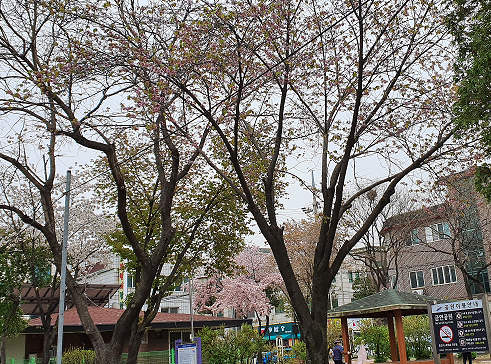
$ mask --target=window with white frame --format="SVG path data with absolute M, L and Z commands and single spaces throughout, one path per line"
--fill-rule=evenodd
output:
M 440 285 L 452 283 L 455 283 L 457 280 L 455 268 L 453 265 L 448 265 L 446 266 L 442 266 L 434 268 L 432 270 L 433 285 Z
M 423 271 L 413 271 L 415 272 L 410 272 L 410 278 L 411 288 L 414 289 L 421 288 L 425 286 L 424 278 L 424 274 Z
M 135 280 L 133 276 L 131 275 L 127 275 L 127 288 L 133 288 L 137 287 L 135 285 Z
M 449 223 L 447 222 L 442 222 L 426 227 L 425 229 L 426 237 L 426 241 L 429 242 L 440 241 L 438 240 L 446 239 L 451 237 Z

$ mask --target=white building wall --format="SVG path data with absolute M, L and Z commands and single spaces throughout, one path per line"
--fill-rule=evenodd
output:
M 351 277 L 354 279 L 356 276 L 357 272 L 340 269 L 336 276 L 335 282 L 332 283 L 330 292 L 331 294 L 331 301 L 337 298 L 338 307 L 349 303 L 352 301 L 353 297 L 352 281 Z

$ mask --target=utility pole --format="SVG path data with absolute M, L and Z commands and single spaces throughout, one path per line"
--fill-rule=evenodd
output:
M 68 169 L 67 174 L 66 190 L 65 199 L 64 222 L 63 236 L 62 249 L 62 258 L 60 291 L 59 306 L 58 326 L 57 349 L 57 364 L 62 364 L 63 340 L 64 314 L 65 308 L 65 292 L 67 261 L 67 247 L 68 233 L 69 213 L 70 193 L 71 171 Z
M 193 276 L 191 276 L 189 280 L 189 292 L 190 310 L 190 314 L 191 330 L 190 339 L 191 343 L 194 342 L 194 331 L 193 312 L 193 287 L 192 282 L 193 280 Z

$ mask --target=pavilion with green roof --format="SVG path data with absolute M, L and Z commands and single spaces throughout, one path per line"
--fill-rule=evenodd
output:
M 399 362 L 398 349 L 400 354 L 400 364 L 407 364 L 407 358 L 402 317 L 411 315 L 428 314 L 428 305 L 449 301 L 433 297 L 404 292 L 399 291 L 395 289 L 388 289 L 328 311 L 327 315 L 329 319 L 341 318 L 343 344 L 345 355 L 345 363 L 351 363 L 349 352 L 349 340 L 347 318 L 387 318 L 388 324 L 392 362 Z M 442 363 L 454 364 L 453 355 L 447 355 L 447 360 L 443 359 Z M 395 320 L 395 330 L 394 327 L 394 318 Z

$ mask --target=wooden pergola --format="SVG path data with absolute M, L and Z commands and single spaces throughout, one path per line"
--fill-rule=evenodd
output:
M 348 354 L 349 350 L 349 338 L 347 318 L 386 318 L 388 322 L 388 326 L 390 342 L 391 356 L 392 362 L 398 362 L 401 364 L 408 364 L 407 357 L 402 317 L 405 316 L 421 314 L 427 314 L 428 310 L 428 304 L 448 302 L 437 298 L 404 292 L 393 289 L 389 289 L 336 308 L 332 310 L 328 311 L 328 318 L 332 319 L 337 318 L 341 318 L 343 346 L 344 348 L 345 363 L 351 363 L 351 356 Z M 447 355 L 447 359 L 442 359 L 441 363 L 454 364 L 453 355 Z M 433 363 L 433 360 L 419 361 L 417 363 Z M 395 321 L 395 330 L 394 327 L 394 319 Z M 400 361 L 398 354 L 399 349 Z

